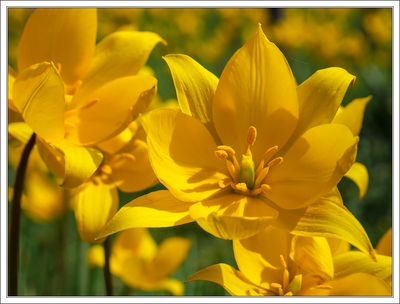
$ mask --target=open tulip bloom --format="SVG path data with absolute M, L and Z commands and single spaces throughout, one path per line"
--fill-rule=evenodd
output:
M 146 132 L 150 161 L 157 177 L 168 190 L 157 191 L 141 197 L 122 207 L 104 229 L 99 238 L 125 229 L 139 227 L 169 227 L 196 221 L 202 228 L 217 237 L 228 239 L 248 238 L 271 225 L 283 226 L 293 234 L 305 236 L 324 236 L 344 239 L 361 250 L 374 256 L 374 251 L 362 226 L 343 205 L 336 185 L 351 168 L 355 160 L 358 140 L 357 128 L 352 129 L 344 123 L 347 115 L 342 115 L 342 121 L 333 121 L 349 84 L 356 78 L 341 68 L 330 68 L 318 71 L 298 87 L 284 56 L 276 46 L 268 40 L 260 26 L 254 36 L 232 56 L 219 79 L 188 56 L 182 55 L 169 55 L 165 57 L 172 74 L 181 111 L 170 109 L 157 109 L 142 117 L 142 122 Z M 363 108 L 369 99 L 365 98 L 356 102 Z M 362 108 L 355 117 L 358 123 L 363 112 Z M 358 180 L 358 171 L 353 173 L 353 178 Z

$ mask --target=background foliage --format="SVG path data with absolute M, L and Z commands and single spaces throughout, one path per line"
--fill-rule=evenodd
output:
M 117 29 L 131 29 L 157 32 L 168 42 L 168 46 L 157 46 L 147 63 L 154 71 L 159 81 L 158 91 L 162 101 L 176 97 L 169 71 L 161 56 L 170 53 L 181 53 L 189 55 L 218 76 L 229 58 L 249 38 L 260 21 L 268 38 L 283 51 L 299 84 L 316 70 L 332 66 L 343 67 L 359 78 L 345 97 L 344 104 L 357 97 L 372 95 L 373 99 L 367 107 L 357 160 L 365 164 L 369 170 L 370 180 L 368 192 L 363 200 L 359 200 L 356 186 L 344 178 L 339 185 L 345 203 L 365 227 L 374 246 L 378 239 L 392 223 L 392 15 L 391 9 L 370 8 L 322 9 L 313 8 L 305 9 L 218 9 L 168 9 L 164 8 L 142 9 L 106 9 L 98 10 L 98 40 Z M 37 222 L 25 214 L 22 219 L 20 293 L 26 295 L 104 295 L 102 270 L 87 266 L 86 253 L 89 245 L 79 241 L 73 214 L 69 211 L 55 220 L 47 223 Z M 188 258 L 173 276 L 184 281 L 189 275 L 206 266 L 221 262 L 235 265 L 231 243 L 208 235 L 194 223 L 174 228 L 152 229 L 151 233 L 158 242 L 169 236 L 183 236 L 192 239 L 192 246 Z M 18 40 L 31 9 L 8 9 L 8 44 L 9 64 L 14 70 Z M 202 281 L 186 283 L 186 295 L 225 295 L 224 290 L 215 284 Z M 115 277 L 116 295 L 148 295 L 149 293 L 128 288 Z M 120 193 L 120 205 L 143 193 L 128 194 Z M 10 185 L 13 184 L 14 168 L 9 166 L 8 174 Z M 164 295 L 168 293 L 157 292 L 151 294 Z M 163 188 L 159 184 L 156 189 Z

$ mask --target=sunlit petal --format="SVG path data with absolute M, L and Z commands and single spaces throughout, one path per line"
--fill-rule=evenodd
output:
M 359 190 L 359 197 L 362 198 L 364 197 L 366 193 L 368 188 L 369 178 L 368 171 L 366 167 L 366 166 L 361 163 L 357 162 L 355 162 L 351 167 L 349 171 L 346 172 L 345 176 L 352 180 L 357 186 Z

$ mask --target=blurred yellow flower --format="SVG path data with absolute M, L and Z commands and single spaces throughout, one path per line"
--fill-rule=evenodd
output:
M 182 112 L 166 109 L 152 111 L 142 119 L 146 131 L 151 164 L 157 176 L 169 191 L 157 191 L 141 197 L 124 206 L 109 223 L 99 238 L 125 229 L 139 227 L 162 227 L 179 225 L 195 220 L 203 229 L 217 237 L 228 239 L 245 238 L 255 234 L 276 221 L 285 223 L 292 233 L 318 235 L 328 233 L 345 239 L 361 249 L 373 255 L 373 249 L 361 225 L 335 198 L 318 199 L 332 190 L 354 162 L 358 139 L 346 125 L 332 123 L 348 86 L 354 81 L 355 77 L 340 68 L 331 68 L 318 71 L 298 87 L 284 56 L 277 47 L 266 38 L 260 26 L 256 34 L 230 59 L 223 72 L 220 80 L 188 56 L 180 55 L 170 55 L 165 58 L 171 70 L 179 102 Z M 339 221 L 346 225 L 347 229 L 340 227 Z
M 377 262 L 372 261 L 368 256 L 360 252 L 350 252 L 333 256 L 329 242 L 324 237 L 310 237 L 292 236 L 286 231 L 271 226 L 264 231 L 247 239 L 233 241 L 235 258 L 240 271 L 226 264 L 218 264 L 210 266 L 189 277 L 189 281 L 198 280 L 206 280 L 214 282 L 222 286 L 232 295 L 242 296 L 299 295 L 357 295 L 361 296 L 374 295 L 391 295 L 391 289 L 386 280 L 391 276 L 391 259 L 383 256 L 377 256 Z
M 58 9 L 38 9 L 33 12 L 26 24 L 18 48 L 18 73 L 13 84 L 9 107 L 19 112 L 29 126 L 38 136 L 37 145 L 42 156 L 49 168 L 62 182 L 65 187 L 74 187 L 80 184 L 94 173 L 102 160 L 102 154 L 96 149 L 88 147 L 108 139 L 125 129 L 150 102 L 155 90 L 157 81 L 153 76 L 135 75 L 144 64 L 154 46 L 163 40 L 156 34 L 149 32 L 116 32 L 106 37 L 96 46 L 97 15 L 95 9 Z M 13 127 L 13 131 L 18 134 L 18 127 Z
M 151 236 L 148 230 L 139 228 L 127 230 L 119 234 L 112 245 L 110 261 L 110 269 L 112 274 L 118 277 L 128 286 L 148 291 L 167 290 L 172 294 L 178 296 L 184 294 L 184 286 L 179 280 L 169 277 L 182 263 L 185 259 L 188 253 L 191 243 L 189 239 L 178 237 L 171 237 L 166 239 L 158 246 Z M 104 263 L 104 249 L 99 244 L 91 247 L 88 253 L 88 260 L 90 265 L 103 267 Z

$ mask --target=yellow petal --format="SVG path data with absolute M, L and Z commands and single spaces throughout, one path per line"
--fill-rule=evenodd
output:
M 292 243 L 292 247 L 291 251 L 290 256 L 295 262 L 298 267 L 305 273 L 311 273 L 320 276 L 324 281 L 332 279 L 334 275 L 334 267 L 332 259 L 332 256 L 329 244 L 325 238 L 321 237 L 310 237 L 294 236 Z
M 327 284 L 333 288 L 329 291 L 329 295 L 336 296 L 391 296 L 391 290 L 390 286 L 380 279 L 376 277 L 369 274 L 363 273 L 356 273 L 337 280 L 332 281 Z
M 226 179 L 227 175 L 221 172 L 227 171 L 224 167 L 224 163 L 216 157 L 214 153 L 217 148 L 215 141 L 206 128 L 200 121 L 194 118 L 175 110 L 169 109 L 158 109 L 152 111 L 143 117 L 142 122 L 147 135 L 147 141 L 150 160 L 155 173 L 161 183 L 165 185 L 175 197 L 183 201 L 194 202 L 205 199 L 221 191 L 218 182 L 222 179 Z
M 300 85 L 298 86 L 297 90 L 299 101 L 299 122 L 296 130 L 296 134 L 302 134 L 308 129 L 323 124 L 330 123 L 333 119 L 343 99 L 350 84 L 354 83 L 356 78 L 345 70 L 341 68 L 334 67 L 317 71 Z
M 209 130 L 213 136 L 216 135 L 214 127 L 212 123 L 212 103 L 218 82 L 218 78 L 213 74 L 204 68 L 198 63 L 190 57 L 185 55 L 168 55 L 163 57 L 170 69 L 176 91 L 177 98 L 182 112 L 191 116 L 201 121 Z
M 176 279 L 166 279 L 159 282 L 153 284 L 149 286 L 150 287 L 146 290 L 165 290 L 169 291 L 172 295 L 177 296 L 183 296 L 184 294 L 184 286 L 182 282 Z
M 118 154 L 110 159 L 109 163 L 108 163 L 112 170 L 111 177 L 118 187 L 121 190 L 125 192 L 138 192 L 156 184 L 158 180 L 154 173 L 149 161 L 147 145 L 143 140 L 134 140 L 123 151 L 123 153 Z
M 392 258 L 387 256 L 380 255 L 376 255 L 376 261 L 371 260 L 369 256 L 361 252 L 357 251 L 349 251 L 335 256 L 333 261 L 334 265 L 335 273 L 335 278 L 339 278 L 344 277 L 351 274 L 360 272 L 364 273 L 368 273 L 384 280 L 390 279 L 392 275 Z
M 221 76 L 215 95 L 213 107 L 213 120 L 217 131 L 223 143 L 233 147 L 238 154 L 244 154 L 247 147 L 247 135 L 249 127 L 253 126 L 257 128 L 257 139 L 252 149 L 253 155 L 257 163 L 267 148 L 277 145 L 281 148 L 291 135 L 297 123 L 298 107 L 296 88 L 296 83 L 286 59 L 277 47 L 267 39 L 259 25 L 257 32 L 245 45 L 234 54 L 227 64 Z M 277 133 L 271 130 L 280 130 Z
M 65 105 L 64 96 L 64 85 L 57 71 L 53 64 L 47 62 L 31 66 L 21 72 L 15 81 L 13 88 L 13 93 L 14 103 L 23 117 L 25 121 L 34 132 L 39 136 L 49 141 L 57 141 L 62 139 L 64 135 L 64 109 Z
M 95 241 L 95 238 L 109 220 L 116 212 L 118 208 L 118 194 L 115 186 L 103 184 L 102 183 L 96 184 L 90 182 L 83 185 L 75 191 L 71 199 L 73 200 L 75 215 L 80 236 L 83 241 L 91 242 Z
M 220 197 L 203 202 L 196 203 L 189 208 L 190 215 L 203 229 L 217 237 L 225 239 L 240 239 L 249 237 L 265 229 L 278 215 L 277 211 L 259 199 L 250 197 L 232 194 Z
M 60 142 L 56 144 L 50 144 L 38 139 L 37 143 L 40 154 L 51 172 L 54 173 L 59 180 L 60 185 L 67 188 L 72 188 L 80 185 L 91 177 L 100 165 L 103 159 L 103 155 L 97 149 L 75 146 L 65 142 Z
M 100 267 L 104 267 L 104 258 L 105 260 L 104 253 L 104 247 L 101 245 L 94 245 L 90 247 L 87 253 L 87 257 L 88 263 L 90 266 Z
M 336 255 L 350 251 L 350 244 L 347 242 L 340 239 L 331 238 L 327 238 L 327 240 L 330 246 L 332 254 L 332 256 L 336 256 Z
M 25 144 L 28 142 L 33 133 L 32 129 L 25 123 L 23 122 L 16 122 L 14 123 L 8 124 L 8 133 L 14 137 L 22 143 Z
M 98 237 L 98 239 L 114 233 L 131 228 L 148 227 L 170 227 L 188 223 L 192 221 L 189 215 L 188 210 L 191 204 L 183 202 L 178 200 L 165 190 L 161 190 L 144 195 L 128 203 L 121 208 L 106 226 Z
M 385 233 L 380 239 L 376 247 L 377 253 L 384 255 L 391 256 L 392 256 L 392 227 L 385 232 Z
M 364 98 L 359 98 L 352 100 L 349 104 L 342 108 L 338 112 L 331 123 L 343 124 L 347 126 L 351 130 L 354 135 L 359 135 L 361 129 L 365 111 L 366 106 L 372 98 L 372 95 Z
M 13 94 L 12 90 L 15 80 L 15 76 L 13 72 L 11 67 L 9 65 L 8 70 L 8 79 L 7 83 L 8 87 L 8 108 L 16 112 L 18 112 L 18 110 L 14 103 L 13 98 Z
M 94 90 L 115 79 L 136 74 L 144 65 L 155 45 L 160 42 L 165 43 L 163 39 L 155 33 L 149 32 L 122 31 L 112 33 L 106 37 L 97 45 L 91 67 L 83 80 L 82 85 L 76 93 L 71 105 L 75 105 L 84 102 Z
M 288 263 L 290 247 L 290 243 L 292 236 L 285 230 L 270 226 L 261 232 L 255 235 L 245 239 L 237 240 L 233 240 L 233 247 L 235 259 L 240 271 L 247 277 L 252 279 L 252 281 L 259 285 L 263 285 L 263 283 L 282 282 L 282 266 L 280 260 L 280 256 L 281 254 Z
M 356 162 L 351 166 L 351 167 L 349 171 L 346 172 L 345 176 L 351 179 L 357 186 L 359 190 L 359 197 L 360 199 L 364 197 L 368 189 L 369 177 L 367 168 L 362 163 Z
M 302 210 L 282 210 L 278 219 L 278 223 L 290 231 L 293 235 L 297 235 L 310 237 L 319 236 L 329 238 L 338 238 L 348 242 L 362 251 L 368 254 L 374 259 L 375 257 L 375 252 L 365 231 L 356 218 L 344 207 L 328 199 L 321 198 L 317 201 L 306 208 Z
M 90 64 L 90 60 L 93 54 L 95 46 L 97 25 L 97 20 L 96 9 L 86 8 L 80 9 L 64 8 L 66 9 L 56 8 L 52 9 L 47 8 L 43 9 L 36 9 L 30 17 L 24 29 L 18 48 L 18 67 L 20 71 L 30 65 L 44 61 L 52 61 L 57 64 L 61 64 L 61 75 L 66 83 L 71 84 L 80 79 L 88 69 Z
M 327 124 L 312 128 L 307 131 L 290 147 L 288 152 L 283 155 L 283 163 L 277 166 L 272 167 L 267 177 L 266 181 L 271 187 L 266 196 L 279 206 L 286 209 L 290 209 L 301 208 L 312 202 L 335 186 L 349 169 L 354 162 L 358 138 L 353 136 L 346 126 L 339 125 Z
M 124 130 L 137 116 L 145 110 L 151 101 L 156 89 L 157 80 L 150 76 L 136 76 L 119 78 L 104 85 L 90 95 L 88 101 L 89 103 L 80 108 L 71 110 L 66 113 L 66 138 L 73 143 L 83 145 L 92 145 L 110 138 Z
M 192 242 L 188 239 L 179 237 L 171 237 L 166 239 L 160 244 L 159 249 L 152 263 L 154 271 L 155 278 L 161 279 L 169 275 L 175 271 L 183 262 L 186 258 Z
M 242 274 L 231 266 L 226 264 L 221 263 L 219 264 L 212 265 L 199 271 L 192 275 L 188 278 L 188 282 L 199 280 L 204 280 L 216 283 L 221 286 L 224 287 L 227 292 L 234 296 L 245 296 L 254 295 L 254 293 L 261 289 L 261 288 L 250 281 Z

